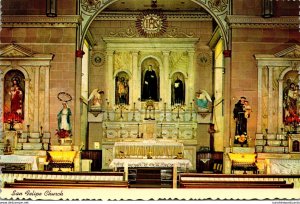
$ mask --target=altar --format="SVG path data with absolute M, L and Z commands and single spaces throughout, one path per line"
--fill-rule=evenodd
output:
M 25 164 L 25 170 L 38 170 L 37 159 L 39 158 L 36 156 L 32 156 L 14 155 L 0 155 L 0 164 Z
M 128 168 L 133 167 L 173 167 L 173 188 L 176 188 L 177 184 L 177 168 L 181 168 L 185 170 L 185 172 L 188 172 L 188 169 L 192 167 L 192 164 L 190 160 L 186 159 L 113 159 L 113 160 L 110 165 L 110 167 L 115 169 L 119 167 L 123 167 L 124 168 L 125 176 L 125 180 L 128 180 Z
M 157 158 L 179 158 L 177 157 L 183 158 L 184 146 L 182 143 L 176 142 L 171 140 L 159 141 L 159 142 L 155 140 L 144 140 L 140 142 L 116 142 L 114 145 L 113 152 L 114 158 L 148 158 L 150 157 L 154 159 Z

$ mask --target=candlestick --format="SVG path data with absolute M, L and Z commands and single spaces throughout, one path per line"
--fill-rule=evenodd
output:
M 160 137 L 158 138 L 162 138 L 162 128 L 163 124 L 161 122 L 161 128 Z
M 31 142 L 29 141 L 30 135 L 30 125 L 28 123 L 27 128 L 27 139 L 26 143 L 27 143 Z
M 107 100 L 107 121 L 110 121 L 109 110 L 109 102 Z
M 139 126 L 140 124 L 138 122 L 138 127 L 137 138 L 140 138 L 139 133 Z
M 164 104 L 164 112 L 163 121 L 166 121 L 166 101 Z
M 191 101 L 190 106 L 190 121 L 194 120 L 193 119 L 193 112 L 192 109 L 193 111 L 192 107 L 193 109 L 192 105 L 193 103 Z
M 44 135 L 43 131 L 43 127 L 41 125 L 40 127 L 40 131 L 41 129 L 40 134 L 40 140 L 41 146 L 41 150 L 44 150 L 43 135 Z
M 136 103 L 134 101 L 133 106 L 133 116 L 132 121 L 135 121 L 135 105 Z

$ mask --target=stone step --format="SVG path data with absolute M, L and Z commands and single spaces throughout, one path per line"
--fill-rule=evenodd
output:
M 288 151 L 288 147 L 280 147 L 268 146 L 264 146 L 264 152 L 269 153 L 287 153 Z
M 281 144 L 281 140 L 268 140 L 268 144 L 271 146 L 280 146 L 282 143 L 282 146 L 288 146 L 288 142 L 287 140 L 283 140 Z M 257 140 L 256 138 L 255 145 L 264 145 L 266 144 L 266 140 Z
M 23 150 L 41 150 L 42 146 L 42 144 L 40 143 L 23 143 Z M 16 149 L 21 150 L 21 148 L 22 144 L 20 142 L 19 144 L 18 142 L 17 147 Z M 47 149 L 48 147 L 48 145 L 44 145 L 44 149 Z
M 40 133 L 29 133 L 29 137 L 32 138 L 39 138 L 40 137 Z M 44 133 L 43 136 L 43 138 L 50 138 L 50 133 Z M 23 132 L 21 136 L 23 138 L 27 138 L 28 134 L 27 132 Z
M 46 148 L 44 149 L 46 150 L 14 150 L 14 154 L 17 155 L 21 155 L 36 156 L 45 156 L 47 155 Z
M 40 139 L 32 138 L 34 139 L 30 138 L 29 137 L 29 142 L 28 143 L 41 143 L 41 140 Z M 18 141 L 18 143 L 27 143 L 27 139 L 28 138 L 19 138 Z M 42 139 L 42 142 L 45 143 L 49 143 L 49 139 Z

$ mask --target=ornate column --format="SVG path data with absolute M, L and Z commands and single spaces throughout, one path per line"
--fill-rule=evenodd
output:
M 73 127 L 74 127 L 72 132 L 76 136 L 74 137 L 73 138 L 73 144 L 78 145 L 82 144 L 81 143 L 81 86 L 82 74 L 81 76 L 82 70 L 82 58 L 85 53 L 84 54 L 83 50 L 76 50 L 76 66 L 75 85 L 75 103 L 74 101 L 75 107 L 74 122 Z
M 188 103 L 192 101 L 194 97 L 194 85 L 195 75 L 195 71 L 194 58 L 195 52 L 194 50 L 190 50 L 188 51 L 189 63 L 188 68 L 190 69 L 189 76 L 188 84 L 187 84 L 188 89 L 186 91 L 186 103 Z
M 171 83 L 169 75 L 169 60 L 170 52 L 169 50 L 167 51 L 163 51 L 163 69 L 164 77 L 161 77 L 161 86 L 160 91 L 164 90 L 164 94 L 160 96 L 162 97 L 162 101 L 168 103 L 166 104 L 170 104 L 171 102 L 171 90 L 170 92 L 171 87 Z
M 270 133 L 274 132 L 273 126 L 274 124 L 272 123 L 273 117 L 274 104 L 273 101 L 273 71 L 272 67 L 267 67 L 268 69 L 268 103 L 269 101 L 268 110 L 268 129 Z
M 109 104 L 114 104 L 115 102 L 115 100 L 114 87 L 116 87 L 111 85 L 115 83 L 110 83 L 113 79 L 114 81 L 113 70 L 113 59 L 114 51 L 109 50 L 108 52 L 107 50 L 107 67 L 106 65 L 107 71 L 107 78 L 108 80 L 106 84 L 107 85 L 106 89 L 107 91 L 108 101 L 111 103 Z
M 283 94 L 279 94 L 282 93 L 283 93 L 283 84 L 284 80 L 282 79 L 278 79 L 279 86 L 278 103 L 278 119 L 277 132 L 281 132 L 281 130 L 280 130 L 283 126 L 283 112 L 282 114 L 283 108 Z
M 25 78 L 25 94 L 27 94 L 27 97 L 25 97 L 24 102 L 25 105 L 24 110 L 24 116 L 23 127 L 23 131 L 27 131 L 26 125 L 30 124 L 29 117 L 29 96 L 28 98 L 29 94 L 30 90 L 29 91 L 30 83 L 31 80 L 28 75 L 28 78 Z
M 256 131 L 257 133 L 261 133 L 262 129 L 262 72 L 263 66 L 259 63 L 257 64 L 258 68 L 258 103 L 257 108 L 258 106 L 257 113 L 257 127 Z
M 49 66 L 45 66 L 45 86 L 44 99 L 44 121 L 43 128 L 45 132 L 49 132 L 50 130 L 49 131 L 50 114 L 49 109 L 50 105 L 49 103 L 50 93 L 49 89 L 50 77 L 49 72 L 50 74 L 50 68 Z
M 132 53 L 132 86 L 130 88 L 130 103 L 132 106 L 134 102 L 137 102 L 137 100 L 140 96 L 140 87 L 141 85 L 137 79 L 138 79 L 139 72 L 138 71 L 138 52 L 134 51 Z M 136 91 L 133 91 L 134 90 Z
M 223 145 L 219 144 L 222 147 L 228 147 L 232 146 L 233 142 L 233 140 L 232 136 L 233 136 L 232 132 L 234 132 L 234 127 L 232 130 L 232 122 L 233 120 L 231 116 L 232 111 L 231 102 L 231 50 L 225 50 L 223 51 L 224 59 L 224 65 L 225 69 L 224 70 L 225 74 L 224 79 L 224 132 Z M 216 146 L 215 145 L 216 151 L 223 151 Z M 217 139 L 218 138 L 215 138 L 215 143 Z
M 36 132 L 40 131 L 39 130 L 39 77 L 40 67 L 35 67 L 34 70 L 34 88 L 35 86 L 34 93 L 34 110 L 33 127 L 32 126 L 31 131 Z

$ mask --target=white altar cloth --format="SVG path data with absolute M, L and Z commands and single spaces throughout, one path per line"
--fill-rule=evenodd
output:
M 116 142 L 114 145 L 114 158 L 119 158 L 120 156 L 120 152 L 123 152 L 125 157 L 128 158 L 128 157 L 133 158 L 141 158 L 145 157 L 149 155 L 155 158 L 172 158 L 177 157 L 179 152 L 180 153 L 181 153 L 183 157 L 184 148 L 184 144 L 173 141 L 161 141 L 149 140 L 145 140 L 142 142 Z
M 173 167 L 175 166 L 183 168 L 187 168 L 187 169 L 192 167 L 192 163 L 187 159 L 113 159 L 113 160 L 110 165 L 111 168 L 123 167 L 127 166 L 128 167 Z
M 280 174 L 293 175 L 297 174 L 298 176 L 300 173 L 300 160 L 298 159 L 269 159 L 270 173 L 273 174 Z
M 0 155 L 0 163 L 13 164 L 30 164 L 31 166 L 31 170 L 38 170 L 37 162 L 37 158 L 36 156 L 32 156 L 14 155 Z

